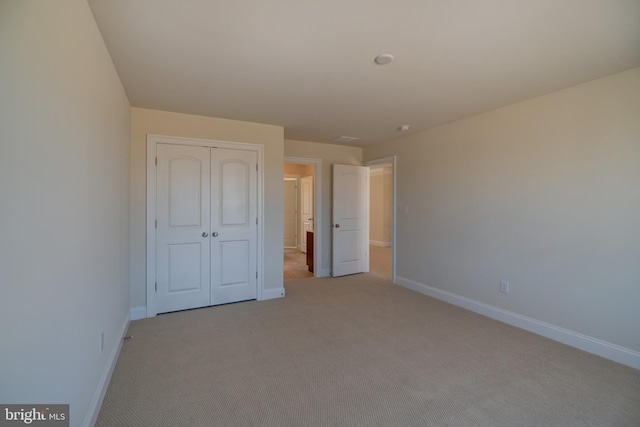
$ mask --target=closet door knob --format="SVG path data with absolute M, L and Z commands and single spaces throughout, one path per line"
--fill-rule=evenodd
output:
M 212 237 L 218 237 L 218 233 L 217 232 L 213 232 L 212 235 Z
M 202 235 L 202 237 L 208 237 L 208 233 L 207 232 L 203 232 Z

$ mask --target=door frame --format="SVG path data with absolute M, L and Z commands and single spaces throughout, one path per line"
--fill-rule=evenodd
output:
M 263 300 L 264 276 L 264 206 L 263 202 L 264 194 L 264 146 L 257 144 L 233 142 L 214 140 L 166 136 L 151 134 L 147 134 L 146 180 L 147 180 L 146 196 L 147 200 L 146 219 L 146 318 L 157 316 L 156 291 L 156 235 L 155 231 L 156 213 L 156 160 L 157 144 L 166 144 L 192 146 L 200 146 L 210 148 L 224 148 L 257 152 L 257 212 L 258 216 L 257 227 L 257 268 L 258 272 L 257 283 L 257 301 Z
M 322 159 L 316 158 L 285 156 L 284 163 L 302 164 L 314 166 L 314 251 L 314 277 L 328 277 L 330 274 L 330 269 L 321 269 L 322 262 L 323 246 L 322 231 L 323 233 L 322 210 Z M 284 247 L 283 254 L 284 256 Z
M 374 166 L 384 164 L 391 164 L 392 170 L 392 210 L 391 208 L 392 216 L 392 265 L 391 280 L 393 284 L 396 284 L 396 221 L 397 213 L 396 208 L 397 204 L 396 199 L 396 173 L 397 169 L 396 162 L 396 155 L 366 161 L 362 162 L 364 166 Z

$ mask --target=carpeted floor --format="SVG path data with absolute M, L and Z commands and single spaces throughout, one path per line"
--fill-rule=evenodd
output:
M 286 281 L 287 297 L 263 302 L 248 302 L 168 314 L 131 323 L 129 333 L 135 338 L 125 341 L 98 419 L 97 426 L 564 426 L 640 426 L 640 372 L 399 287 L 371 273 L 337 278 L 309 279 Z

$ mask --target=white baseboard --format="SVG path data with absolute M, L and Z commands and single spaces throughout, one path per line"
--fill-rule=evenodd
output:
M 316 278 L 317 277 L 330 277 L 331 275 L 331 269 L 329 268 L 326 268 L 318 270 Z
M 110 353 L 104 370 L 84 421 L 82 425 L 86 427 L 91 427 L 95 425 L 104 398 L 119 356 L 121 350 L 124 337 L 129 325 L 129 315 L 126 315 L 118 335 L 116 335 L 116 345 L 113 346 L 111 353 Z
M 271 289 L 267 289 L 263 290 L 262 295 L 261 301 L 279 298 L 281 298 L 285 296 L 285 291 L 284 287 L 280 287 L 282 288 Z
M 146 318 L 146 306 L 139 306 L 137 307 L 132 307 L 130 310 L 130 320 L 137 320 Z
M 369 241 L 370 245 L 384 247 L 389 247 L 391 246 L 391 242 L 385 242 L 373 240 L 371 240 Z
M 640 352 L 630 349 L 544 322 L 496 307 L 449 292 L 438 289 L 397 275 L 396 283 L 417 292 L 469 310 L 505 323 L 565 344 L 628 366 L 640 370 Z

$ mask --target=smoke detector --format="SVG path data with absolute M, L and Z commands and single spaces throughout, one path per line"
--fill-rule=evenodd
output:
M 405 132 L 409 130 L 410 129 L 410 125 L 401 125 L 400 127 L 399 125 L 398 131 L 403 132 Z

